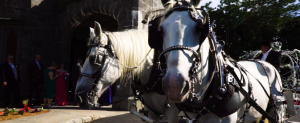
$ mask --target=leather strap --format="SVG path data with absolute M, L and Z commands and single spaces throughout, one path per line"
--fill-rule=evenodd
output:
M 235 84 L 232 86 L 235 86 L 244 96 L 248 101 L 248 103 L 252 106 L 260 113 L 265 117 L 272 122 L 276 122 L 276 120 L 260 107 L 248 94 L 241 86 L 243 85 L 242 83 L 234 71 L 234 70 L 231 66 L 227 66 L 226 68 L 234 77 L 237 82 L 238 82 L 239 86 Z

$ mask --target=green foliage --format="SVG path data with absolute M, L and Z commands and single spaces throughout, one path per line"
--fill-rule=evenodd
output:
M 10 109 L 10 113 L 12 113 L 16 112 L 15 108 L 14 107 L 11 111 Z
M 299 39 L 300 27 L 300 18 L 296 17 L 294 13 L 300 9 L 300 3 L 294 4 L 295 0 L 242 0 L 244 1 L 236 0 L 221 0 L 220 5 L 216 8 L 210 8 L 208 3 L 203 7 L 209 12 L 211 20 L 216 20 L 216 24 L 217 26 L 214 30 L 218 36 L 218 40 L 226 40 L 225 52 L 235 59 L 244 54 L 244 51 L 254 50 L 258 50 L 259 48 L 260 41 L 264 40 L 275 41 L 279 41 L 283 43 L 283 49 L 289 48 L 290 49 L 296 49 L 296 46 L 300 46 Z M 293 45 L 298 43 L 299 45 Z

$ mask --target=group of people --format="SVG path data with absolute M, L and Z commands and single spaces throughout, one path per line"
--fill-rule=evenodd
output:
M 55 104 L 60 106 L 67 105 L 68 102 L 67 97 L 67 93 L 66 78 L 70 76 L 68 72 L 65 68 L 63 63 L 59 64 L 55 62 L 51 62 L 50 66 L 46 68 L 40 63 L 41 59 L 41 55 L 36 55 L 34 60 L 28 64 L 26 73 L 30 84 L 30 88 L 28 100 L 28 106 L 32 107 L 33 106 L 41 106 L 40 103 L 41 99 L 40 99 L 42 91 L 44 90 L 44 108 L 52 108 L 51 102 L 55 96 Z M 19 108 L 23 107 L 20 97 L 19 82 L 20 84 L 20 73 L 18 67 L 14 63 L 14 58 L 12 55 L 8 55 L 7 62 L 0 66 L 0 81 L 3 82 L 5 107 L 10 107 L 10 96 L 12 92 L 13 94 L 15 105 L 15 107 Z M 77 81 L 82 69 L 81 65 L 80 65 L 82 61 L 79 59 L 77 59 L 77 63 L 72 67 L 72 74 L 74 74 L 71 79 L 71 84 L 73 95 L 75 90 Z M 34 95 L 34 101 L 32 100 Z

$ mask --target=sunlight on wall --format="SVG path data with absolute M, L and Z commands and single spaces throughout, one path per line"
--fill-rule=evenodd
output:
M 37 6 L 43 1 L 45 0 L 31 0 L 31 8 L 35 6 Z

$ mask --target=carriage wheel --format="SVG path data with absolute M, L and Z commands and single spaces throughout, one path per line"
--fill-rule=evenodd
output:
M 295 67 L 296 64 L 294 58 L 290 55 L 292 55 L 290 51 L 282 51 L 282 55 L 280 71 L 281 79 L 282 79 L 282 83 L 284 88 L 293 89 L 293 88 L 296 84 L 297 83 L 297 79 Z

